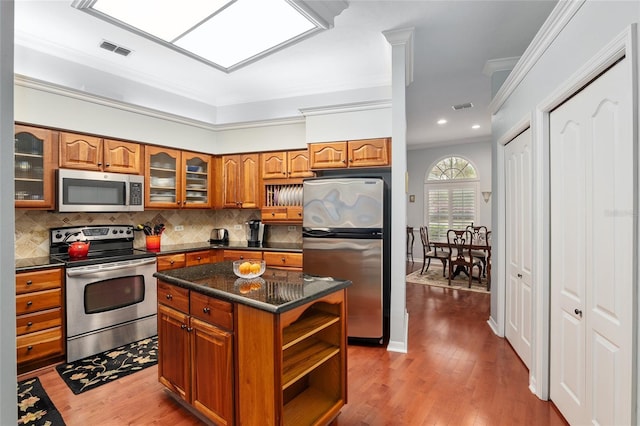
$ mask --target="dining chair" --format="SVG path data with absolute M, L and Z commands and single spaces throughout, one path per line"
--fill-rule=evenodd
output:
M 443 277 L 445 277 L 445 272 L 449 258 L 449 253 L 443 250 L 432 246 L 429 240 L 428 227 L 424 226 L 420 226 L 420 232 L 421 240 L 423 248 L 423 264 L 421 274 L 425 273 L 425 264 L 427 272 L 430 265 L 431 259 L 437 259 L 441 261 L 443 265 Z
M 482 276 L 487 277 L 487 265 L 490 249 L 489 232 L 486 226 L 476 226 L 470 225 L 465 229 L 471 233 L 471 244 L 475 246 L 483 246 L 488 247 L 485 249 L 475 248 L 471 250 L 472 258 L 479 260 L 482 265 Z
M 473 267 L 477 265 L 478 271 L 478 281 L 481 282 L 482 268 L 482 264 L 474 258 L 471 252 L 472 233 L 468 230 L 456 230 L 450 229 L 447 233 L 447 239 L 449 251 L 449 275 L 448 284 L 451 285 L 451 278 L 463 271 L 468 277 L 469 282 L 468 286 L 470 289 L 473 277 Z M 454 271 L 454 265 L 457 269 Z
M 413 250 L 414 240 L 415 240 L 413 227 L 409 226 L 406 227 L 407 237 L 407 261 L 410 257 L 412 265 L 414 263 Z

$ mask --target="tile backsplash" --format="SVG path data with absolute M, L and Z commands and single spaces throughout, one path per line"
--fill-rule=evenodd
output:
M 246 241 L 246 229 L 245 224 L 249 219 L 260 219 L 260 210 L 225 209 L 221 210 L 150 210 L 142 212 L 116 213 L 63 213 L 15 209 L 15 258 L 19 259 L 45 256 L 49 256 L 49 228 L 90 224 L 143 224 L 149 221 L 152 225 L 164 223 L 166 229 L 162 235 L 162 244 L 175 244 L 201 242 L 208 242 L 212 228 L 227 228 L 231 241 Z M 271 225 L 266 227 L 265 241 L 270 242 L 302 243 L 301 225 L 296 225 L 294 231 L 285 225 Z M 137 248 L 144 248 L 145 244 L 144 234 L 140 232 L 135 235 L 134 246 Z M 183 231 L 175 231 L 175 226 L 184 226 Z M 237 230 L 236 225 L 242 225 Z

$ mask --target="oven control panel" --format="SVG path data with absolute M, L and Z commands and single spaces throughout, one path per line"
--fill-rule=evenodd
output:
M 134 229 L 132 225 L 90 225 L 86 226 L 77 226 L 54 228 L 50 228 L 50 245 L 75 242 L 76 241 L 122 240 L 132 240 L 134 237 Z

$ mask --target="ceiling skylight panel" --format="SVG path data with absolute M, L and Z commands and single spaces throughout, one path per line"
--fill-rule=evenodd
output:
M 175 42 L 175 45 L 221 66 L 228 68 L 275 48 L 316 28 L 316 25 L 300 13 L 284 0 L 239 0 Z
M 171 42 L 223 8 L 237 0 L 133 0 L 95 0 L 91 7 L 95 10 L 127 25 L 166 41 Z

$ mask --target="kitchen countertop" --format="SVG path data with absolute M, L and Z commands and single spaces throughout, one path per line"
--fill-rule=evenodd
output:
M 64 262 L 48 257 L 41 257 L 27 258 L 19 259 L 15 259 L 15 264 L 16 272 L 24 272 L 32 270 L 43 269 L 58 267 L 64 267 Z
M 273 313 L 281 313 L 351 285 L 351 281 L 310 275 L 299 272 L 286 271 L 268 268 L 261 277 L 251 280 L 240 279 L 233 272 L 233 262 L 220 262 L 158 272 L 153 275 L 160 280 L 210 296 L 250 306 L 265 311 Z M 260 285 L 257 289 L 249 290 L 251 281 Z
M 195 251 L 209 249 L 231 249 L 261 251 L 277 251 L 298 253 L 302 253 L 302 245 L 295 243 L 265 243 L 265 245 L 257 247 L 249 247 L 246 241 L 231 241 L 225 244 L 214 244 L 207 242 L 200 242 L 181 244 L 177 244 L 161 245 L 160 251 L 152 252 L 158 255 Z M 45 256 L 39 257 L 15 259 L 15 268 L 16 272 L 26 272 L 32 270 L 44 269 L 58 267 L 63 267 L 66 265 L 59 260 Z
M 302 252 L 302 245 L 298 243 L 280 243 L 276 242 L 272 243 L 266 243 L 263 245 L 256 247 L 249 247 L 246 241 L 231 241 L 227 243 L 210 243 L 206 240 L 205 242 L 201 242 L 178 244 L 161 244 L 160 251 L 153 251 L 159 255 L 211 249 L 225 249 L 238 250 L 261 251 Z

